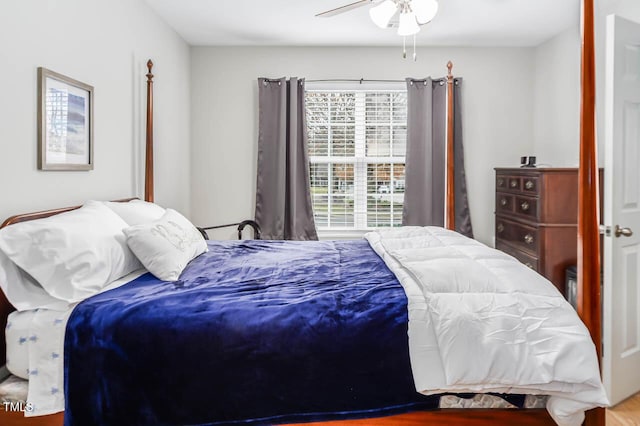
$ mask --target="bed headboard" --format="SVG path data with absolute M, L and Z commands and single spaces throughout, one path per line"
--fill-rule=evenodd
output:
M 45 218 L 69 211 L 76 210 L 82 206 L 77 206 L 67 207 L 35 212 L 28 213 L 16 215 L 8 218 L 0 225 L 0 229 L 13 224 L 39 219 Z M 132 200 L 139 199 L 136 197 L 114 200 L 112 201 L 119 202 L 127 202 Z

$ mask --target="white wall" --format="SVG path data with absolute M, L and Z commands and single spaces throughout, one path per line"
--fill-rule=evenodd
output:
M 190 53 L 188 45 L 141 0 L 21 0 L 0 2 L 0 73 L 2 84 L 0 102 L 0 220 L 17 213 L 77 204 L 89 199 L 111 199 L 139 195 L 140 173 L 139 143 L 143 136 L 144 115 L 140 108 L 144 108 L 144 63 L 148 57 L 155 61 L 156 89 L 155 129 L 156 141 L 156 201 L 188 213 L 190 205 L 189 181 L 190 143 L 189 115 Z M 95 94 L 95 170 L 86 172 L 46 172 L 37 170 L 37 125 L 36 121 L 37 87 L 37 69 L 39 65 L 94 86 Z
M 579 154 L 580 94 L 580 60 L 581 48 L 578 18 L 576 16 L 576 25 L 537 47 L 535 51 L 535 82 L 533 99 L 534 107 L 533 152 L 537 157 L 537 163 L 555 167 L 577 167 Z
M 494 167 L 519 165 L 519 156 L 531 153 L 533 120 L 534 53 L 532 48 L 421 48 L 417 62 L 401 59 L 401 48 L 338 48 L 272 47 L 260 48 L 194 47 L 192 51 L 191 73 L 192 185 L 192 216 L 196 224 L 218 225 L 253 217 L 256 171 L 257 139 L 257 77 L 297 76 L 312 79 L 339 78 L 399 79 L 407 77 L 442 76 L 446 74 L 446 62 L 451 59 L 454 63 L 454 75 L 464 77 L 463 110 L 466 166 L 473 224 L 477 239 L 492 245 L 494 217 Z M 233 229 L 212 234 L 219 238 L 235 238 Z

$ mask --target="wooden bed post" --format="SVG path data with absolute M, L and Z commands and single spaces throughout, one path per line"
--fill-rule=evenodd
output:
M 594 0 L 582 0 L 582 43 L 581 66 L 581 117 L 580 140 L 578 228 L 578 292 L 577 297 L 578 313 L 588 328 L 595 345 L 599 360 L 601 353 L 601 297 L 600 284 L 601 278 L 598 188 L 599 189 L 596 139 L 595 108 L 595 50 L 594 27 Z M 585 426 L 600 426 L 605 424 L 605 410 L 600 408 L 587 411 Z
M 454 133 L 455 129 L 454 118 L 454 79 L 452 73 L 453 64 L 450 60 L 447 64 L 448 71 L 447 78 L 447 131 L 446 154 L 446 191 L 445 214 L 445 228 L 455 231 L 455 191 L 454 187 L 455 183 L 454 164 Z
M 146 121 L 146 142 L 145 165 L 145 192 L 144 197 L 145 201 L 152 202 L 154 201 L 154 174 L 153 151 L 153 79 L 154 75 L 152 73 L 153 62 L 149 59 L 147 63 L 148 71 L 146 75 L 147 79 L 147 98 Z

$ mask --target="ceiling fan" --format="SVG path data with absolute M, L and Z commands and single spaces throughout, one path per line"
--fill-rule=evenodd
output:
M 429 22 L 436 16 L 438 9 L 438 4 L 437 0 L 361 0 L 349 4 L 322 12 L 315 15 L 317 17 L 330 17 L 338 15 L 369 4 L 376 4 L 368 11 L 373 22 L 378 26 L 382 28 L 388 28 L 391 21 L 394 16 L 399 15 L 398 34 L 402 36 L 414 35 L 420 31 L 420 26 Z
M 406 37 L 414 35 L 413 40 L 414 49 L 413 58 L 415 62 L 417 57 L 416 50 L 416 35 L 420 30 L 421 26 L 431 21 L 437 13 L 438 9 L 438 0 L 433 0 L 361 0 L 336 8 L 332 9 L 316 14 L 316 17 L 332 17 L 369 4 L 376 4 L 369 11 L 369 15 L 374 23 L 381 28 L 395 27 L 395 21 L 391 25 L 393 16 L 398 16 L 397 24 L 397 31 L 398 35 L 403 36 L 403 57 L 406 58 Z

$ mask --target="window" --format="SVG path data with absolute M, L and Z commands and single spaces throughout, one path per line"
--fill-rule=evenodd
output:
M 319 230 L 362 230 L 380 227 L 401 226 L 404 190 L 407 109 L 406 90 L 369 90 L 360 88 L 356 90 L 323 90 L 307 89 L 306 95 L 307 121 L 309 146 L 311 193 L 315 222 Z

